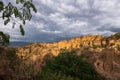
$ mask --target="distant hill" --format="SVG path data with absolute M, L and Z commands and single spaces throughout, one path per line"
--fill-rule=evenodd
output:
M 53 39 L 55 40 L 50 40 L 46 41 L 48 40 L 44 41 L 46 40 L 41 41 L 43 40 L 37 42 L 39 43 L 49 43 L 58 42 L 64 40 L 69 40 L 74 37 L 62 37 L 58 36 Z M 36 43 L 36 42 L 31 42 L 19 41 L 11 41 L 10 44 L 10 46 L 14 47 L 18 47 L 25 46 L 29 44 Z
M 14 42 L 10 42 L 10 46 L 16 47 L 25 46 L 32 43 L 33 42 L 20 42 L 16 41 Z

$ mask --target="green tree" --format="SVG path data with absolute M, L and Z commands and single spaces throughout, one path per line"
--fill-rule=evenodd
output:
M 43 68 L 42 72 L 41 72 L 36 75 L 34 80 L 104 80 L 97 72 L 91 64 L 85 61 L 79 56 L 78 56 L 73 52 L 64 52 L 66 53 L 61 53 L 56 57 L 52 59 L 47 61 L 46 64 L 47 65 Z
M 21 35 L 25 35 L 25 32 L 23 26 L 24 25 L 26 24 L 26 21 L 30 21 L 32 17 L 32 13 L 31 13 L 32 11 L 36 13 L 37 11 L 37 10 L 32 1 L 33 0 L 16 0 L 16 5 L 14 5 L 10 2 L 6 5 L 2 2 L 4 1 L 0 1 L 0 14 L 1 12 L 0 17 L 4 22 L 4 25 L 8 25 L 6 24 L 11 23 L 13 24 L 12 28 L 16 27 L 15 26 L 15 25 L 18 26 L 19 26 Z M 0 45 L 5 45 L 9 44 L 10 37 L 9 34 L 5 34 L 3 31 L 0 31 Z

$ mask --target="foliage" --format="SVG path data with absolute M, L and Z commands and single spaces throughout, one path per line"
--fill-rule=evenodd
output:
M 94 45 L 90 47 L 94 49 L 99 48 L 105 48 L 107 46 L 105 45 Z
M 4 32 L 0 32 L 0 45 L 8 45 L 9 43 L 9 39 L 11 37 L 7 34 L 2 33 Z
M 14 28 L 16 24 L 19 25 L 21 34 L 22 35 L 26 34 L 25 33 L 24 28 L 23 30 L 23 25 L 25 25 L 26 21 L 31 20 L 32 16 L 31 10 L 32 8 L 32 11 L 37 12 L 37 11 L 32 1 L 33 0 L 16 0 L 16 5 L 14 6 L 10 1 L 7 5 L 3 5 L 5 4 L 1 1 L 0 2 L 0 12 L 2 15 L 1 14 L 0 18 L 3 19 L 4 23 L 4 25 L 7 25 L 9 22 L 14 24 L 13 25 L 12 27 Z M 7 42 L 6 42 L 5 38 L 7 38 L 8 41 L 9 39 L 8 37 L 1 37 L 2 36 L 4 36 L 0 34 L 0 36 L 2 39 L 3 40 L 5 40 L 4 43 L 9 43 Z M 1 31 L 4 35 L 6 34 Z M 3 45 L 3 43 L 0 43 L 1 44 Z
M 44 72 L 40 73 L 36 76 L 34 80 L 79 80 L 77 79 L 76 79 L 70 76 L 65 76 L 67 75 L 63 74 L 60 72 L 57 73 L 52 71 L 53 70 L 45 70 Z
M 62 53 L 58 56 L 51 60 L 49 60 L 46 64 L 46 66 L 43 71 L 36 76 L 35 80 L 43 79 L 44 80 L 51 80 L 46 78 L 50 77 L 51 78 L 51 77 L 54 78 L 55 75 L 58 74 L 57 77 L 59 74 L 60 73 L 61 73 L 66 76 L 68 77 L 69 76 L 76 80 L 76 78 L 80 80 L 99 80 L 101 79 L 100 75 L 96 72 L 92 65 L 82 60 L 82 58 L 81 58 L 75 54 L 71 52 L 64 52 L 66 53 Z M 58 78 L 57 80 L 61 80 L 61 79 Z M 56 79 L 50 79 L 52 80 L 56 80 Z M 64 79 L 63 80 L 67 80 L 65 79 Z

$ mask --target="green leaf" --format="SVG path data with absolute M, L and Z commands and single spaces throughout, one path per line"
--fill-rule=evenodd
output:
M 26 0 L 16 0 L 16 4 L 20 4 L 19 3 L 23 4 L 25 1 Z
M 4 25 L 5 25 L 9 24 L 7 23 L 11 21 L 10 20 L 8 17 L 7 20 L 4 21 Z
M 16 4 L 19 4 L 19 0 L 16 0 Z
M 18 16 L 22 21 L 23 17 L 21 11 L 20 13 L 19 11 Z
M 0 1 L 0 10 L 1 12 L 4 8 L 4 5 L 2 1 Z
M 25 20 L 23 20 L 23 24 L 25 25 Z
M 25 32 L 22 25 L 20 25 L 20 29 L 21 35 L 23 35 L 24 37 L 25 33 Z
M 3 35 L 3 32 L 0 31 L 0 35 Z
M 6 18 L 5 17 L 4 15 L 6 14 L 2 13 L 2 19 Z
M 16 23 L 14 21 L 12 27 L 13 29 Z
M 4 45 L 8 45 L 10 41 L 9 42 L 10 36 L 11 35 L 5 34 L 3 36 L 4 41 Z
M 30 7 L 31 7 L 36 14 L 37 10 L 32 2 L 29 2 Z
M 26 2 L 24 0 L 20 0 L 20 3 L 24 4 L 22 3 Z
M 10 40 L 10 36 L 9 35 L 2 32 L 0 32 L 0 38 L 1 36 L 0 41 L 0 45 L 8 45 L 10 41 L 9 38 Z
M 19 14 L 18 10 L 15 6 L 14 10 L 14 14 L 16 18 Z

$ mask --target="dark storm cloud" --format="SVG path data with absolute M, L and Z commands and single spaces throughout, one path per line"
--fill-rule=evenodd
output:
M 110 31 L 114 33 L 115 32 L 120 32 L 120 28 L 110 27 L 108 24 L 105 28 L 105 26 L 97 29 L 99 31 Z
M 11 27 L 1 28 L 3 30 L 8 33 L 12 35 L 11 38 L 11 40 L 17 40 L 26 41 L 24 40 L 33 41 L 43 41 L 41 42 L 47 41 L 45 42 L 60 40 L 61 37 L 61 39 L 74 37 L 89 34 L 96 34 L 109 35 L 116 32 L 120 32 L 120 0 L 34 0 L 34 2 L 37 8 L 38 12 L 37 14 L 33 13 L 33 17 L 31 21 L 27 23 L 27 24 L 25 27 L 26 35 L 22 37 L 23 36 L 20 36 L 19 30 L 20 29 L 16 28 L 10 32 L 11 31 Z M 4 26 L 3 24 L 2 26 Z

